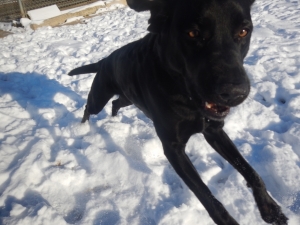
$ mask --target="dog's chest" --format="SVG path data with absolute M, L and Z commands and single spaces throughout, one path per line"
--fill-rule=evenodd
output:
M 170 98 L 169 104 L 175 114 L 183 119 L 190 121 L 194 121 L 198 119 L 196 118 L 202 117 L 202 116 L 195 106 L 195 105 L 191 99 L 187 97 L 185 97 L 181 95 L 172 95 Z

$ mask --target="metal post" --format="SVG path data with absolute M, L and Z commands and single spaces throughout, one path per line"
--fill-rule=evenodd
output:
M 26 17 L 22 3 L 22 0 L 18 0 L 19 5 L 21 14 L 23 19 L 24 18 Z

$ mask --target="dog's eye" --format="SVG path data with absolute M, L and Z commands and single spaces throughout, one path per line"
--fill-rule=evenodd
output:
M 238 36 L 241 38 L 243 38 L 247 36 L 249 32 L 247 29 L 243 29 L 239 32 Z
M 200 33 L 198 30 L 192 30 L 188 32 L 189 37 L 194 38 L 198 37 Z

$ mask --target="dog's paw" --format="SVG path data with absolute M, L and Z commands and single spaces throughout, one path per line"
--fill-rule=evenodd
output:
M 262 219 L 266 222 L 275 225 L 287 225 L 288 223 L 288 219 L 283 213 L 281 209 L 273 199 L 267 194 L 265 197 L 266 198 L 260 198 L 257 202 L 261 215 Z M 264 201 L 261 200 L 264 199 Z
M 85 109 L 83 119 L 82 117 L 81 123 L 86 123 L 84 122 L 89 121 L 90 115 L 87 111 L 87 109 Z
M 113 118 L 115 116 L 117 116 L 118 108 L 117 110 L 114 106 L 112 109 L 112 114 Z
M 288 218 L 282 213 L 281 212 L 277 218 L 275 218 L 275 221 L 271 224 L 274 225 L 288 225 Z
M 115 99 L 117 100 L 112 101 L 112 115 L 113 117 L 116 116 L 120 108 L 119 105 L 119 99 Z
M 269 206 L 268 209 L 264 214 L 264 216 L 262 213 L 262 218 L 268 223 L 275 225 L 287 225 L 288 223 L 288 219 L 282 212 L 280 207 L 276 204 L 277 205 Z

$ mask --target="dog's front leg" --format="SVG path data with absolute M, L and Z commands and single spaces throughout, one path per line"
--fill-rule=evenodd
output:
M 239 225 L 229 214 L 223 206 L 212 194 L 208 188 L 201 179 L 198 173 L 192 164 L 185 152 L 185 144 L 174 142 L 166 141 L 161 139 L 163 145 L 164 153 L 176 172 L 182 179 L 186 184 L 194 193 L 206 209 L 213 220 L 216 224 L 221 225 Z
M 261 178 L 257 173 L 247 162 L 242 156 L 237 149 L 233 143 L 224 131 L 220 128 L 208 127 L 203 133 L 205 138 L 212 147 L 223 157 L 244 177 L 247 182 L 248 186 L 252 188 L 254 197 L 257 204 L 262 217 L 267 223 L 271 223 L 275 225 L 286 225 L 288 220 L 286 216 L 282 213 L 281 208 L 277 204 L 270 196 L 267 192 L 264 183 Z

